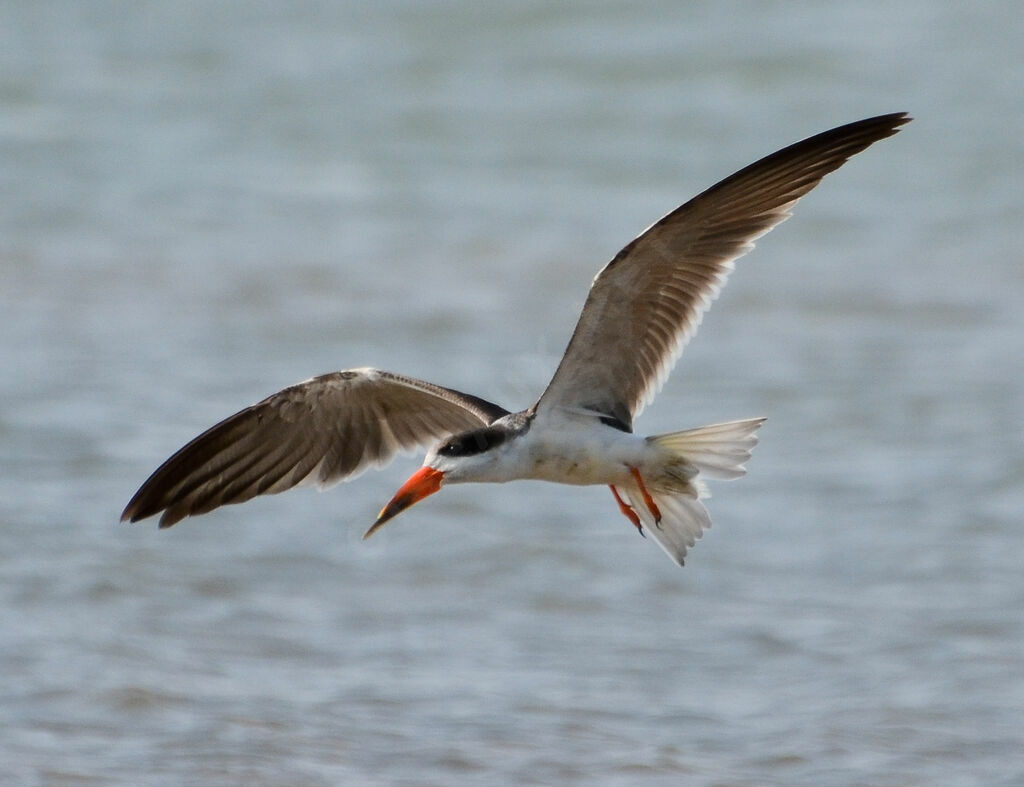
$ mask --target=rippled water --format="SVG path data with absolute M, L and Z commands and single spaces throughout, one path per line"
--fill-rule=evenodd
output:
M 215 4 L 13 3 L 0 7 L 0 591 L 0 777 L 6 783 L 420 783 L 1015 784 L 1024 781 L 1024 533 L 1024 319 L 1021 257 L 1024 19 L 1013 6 L 872 2 L 800 8 L 753 3 L 602 3 L 560 8 L 538 3 Z M 759 414 L 770 416 L 746 479 L 713 487 L 712 528 L 680 571 L 630 529 L 605 490 L 518 484 L 447 489 L 363 544 L 359 535 L 418 460 L 411 458 L 322 495 L 301 491 L 217 512 L 165 531 L 116 523 L 123 504 L 156 465 L 204 427 L 290 382 L 333 369 L 372 364 L 463 388 L 516 408 L 530 404 L 555 366 L 594 272 L 644 225 L 711 183 L 776 148 L 844 121 L 904 109 L 917 120 L 831 177 L 738 270 L 664 391 L 637 424 L 646 433 Z

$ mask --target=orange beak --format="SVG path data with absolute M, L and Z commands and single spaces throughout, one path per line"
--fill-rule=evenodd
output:
M 378 529 L 392 518 L 422 499 L 438 491 L 441 485 L 444 473 L 429 467 L 423 467 L 409 478 L 392 499 L 380 512 L 376 521 L 364 534 L 363 539 L 367 539 Z

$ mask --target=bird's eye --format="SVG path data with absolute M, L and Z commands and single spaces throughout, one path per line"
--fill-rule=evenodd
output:
M 442 446 L 442 447 L 439 451 L 440 454 L 447 456 L 458 456 L 461 452 L 461 444 L 457 441 L 451 441 Z
M 502 443 L 506 438 L 505 432 L 491 428 L 485 428 L 464 433 L 452 438 L 438 449 L 438 454 L 449 457 L 462 457 L 480 454 Z

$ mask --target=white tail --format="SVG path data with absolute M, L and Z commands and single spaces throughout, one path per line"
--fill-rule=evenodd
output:
M 711 425 L 694 429 L 647 437 L 648 441 L 674 453 L 699 472 L 693 480 L 690 493 L 673 493 L 650 490 L 652 499 L 661 515 L 660 521 L 656 521 L 638 486 L 634 484 L 615 487 L 625 496 L 641 521 L 643 533 L 652 537 L 674 562 L 682 566 L 686 552 L 711 524 L 708 512 L 700 500 L 708 495 L 700 476 L 723 480 L 739 478 L 747 472 L 743 466 L 757 442 L 754 432 L 765 422 L 765 417 Z
M 747 473 L 743 465 L 750 457 L 752 451 L 758 440 L 754 433 L 767 419 L 762 417 L 716 424 L 693 429 L 648 437 L 648 441 L 679 455 L 695 467 L 704 477 L 721 480 L 733 480 Z
M 700 500 L 688 494 L 650 493 L 661 515 L 660 521 L 656 522 L 638 487 L 630 485 L 625 487 L 617 486 L 620 494 L 624 494 L 633 510 L 639 517 L 642 527 L 642 534 L 651 536 L 676 564 L 682 566 L 688 547 L 692 547 L 706 529 L 711 526 L 710 516 Z

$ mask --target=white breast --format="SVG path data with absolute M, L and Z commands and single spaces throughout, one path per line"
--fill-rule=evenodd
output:
M 556 412 L 549 417 L 536 419 L 521 440 L 522 477 L 576 485 L 590 485 L 624 483 L 629 480 L 629 467 L 642 467 L 650 448 L 643 437 L 611 428 L 594 418 Z

